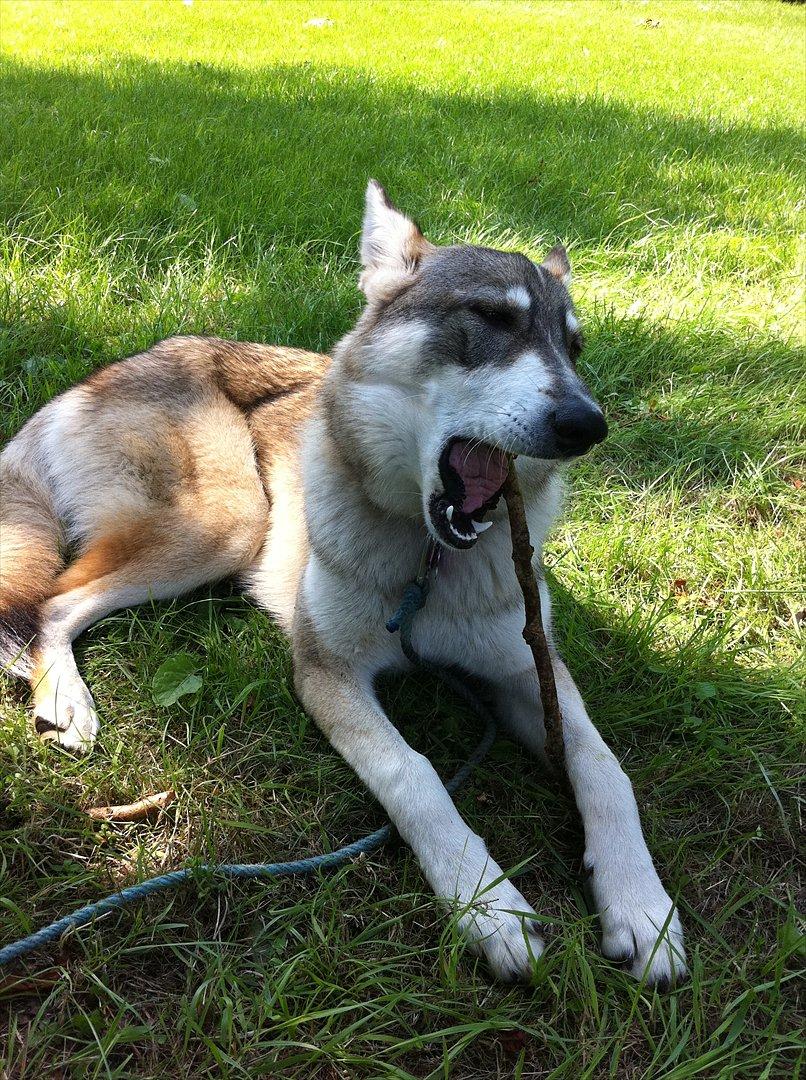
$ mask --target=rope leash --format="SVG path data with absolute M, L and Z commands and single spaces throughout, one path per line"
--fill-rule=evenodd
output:
M 85 906 L 24 938 L 0 949 L 0 967 L 60 938 L 67 931 L 88 924 L 97 916 L 194 880 L 197 875 L 210 874 L 217 877 L 248 879 L 286 877 L 333 869 L 360 855 L 373 852 L 387 843 L 394 831 L 390 823 L 374 832 L 335 851 L 290 862 L 246 864 L 202 864 L 177 870 L 146 880 Z M 399 609 L 386 625 L 391 633 L 399 631 L 402 650 L 411 662 L 440 676 L 473 710 L 486 724 L 483 736 L 476 748 L 445 786 L 452 795 L 468 778 L 472 771 L 486 756 L 495 741 L 496 727 L 491 713 L 469 688 L 453 672 L 420 658 L 411 645 L 412 623 L 417 612 L 424 606 L 428 591 L 428 575 L 438 562 L 440 549 L 431 541 L 424 554 L 417 580 L 407 585 Z

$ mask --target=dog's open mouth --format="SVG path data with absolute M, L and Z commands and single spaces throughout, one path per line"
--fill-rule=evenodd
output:
M 439 539 L 448 546 L 459 549 L 470 548 L 478 539 L 479 534 L 489 528 L 492 523 L 484 520 L 486 514 L 494 508 L 500 496 L 508 471 L 508 458 L 502 450 L 482 442 L 457 438 L 448 443 L 440 456 L 439 471 L 444 491 L 432 493 L 429 504 L 429 514 L 432 525 Z

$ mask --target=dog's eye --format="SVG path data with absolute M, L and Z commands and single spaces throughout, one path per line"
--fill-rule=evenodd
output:
M 567 349 L 572 363 L 575 363 L 582 351 L 584 346 L 584 340 L 581 332 L 576 331 L 567 335 Z
M 467 306 L 472 313 L 481 318 L 489 325 L 498 329 L 510 329 L 515 325 L 517 317 L 513 308 L 507 305 L 498 305 L 494 303 L 483 301 L 473 301 Z

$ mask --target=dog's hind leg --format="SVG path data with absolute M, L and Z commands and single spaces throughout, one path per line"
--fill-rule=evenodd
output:
M 88 627 L 111 612 L 151 600 L 171 599 L 199 586 L 233 574 L 247 566 L 262 541 L 265 525 L 265 508 L 256 501 L 252 520 L 229 523 L 232 530 L 222 531 L 196 527 L 185 517 L 136 521 L 100 536 L 56 581 L 55 594 L 42 605 L 31 681 L 34 699 L 34 725 L 39 735 L 73 749 L 88 749 L 98 732 L 98 720 L 92 696 L 77 671 L 71 642 Z
M 125 364 L 99 372 L 100 383 L 76 387 L 37 414 L 3 453 L 3 560 L 0 596 L 0 661 L 14 673 L 29 679 L 34 691 L 34 722 L 39 735 L 76 748 L 89 746 L 98 730 L 93 699 L 77 672 L 72 650 L 73 638 L 111 611 L 143 602 L 175 597 L 193 588 L 242 571 L 252 563 L 265 540 L 269 510 L 246 417 L 212 386 L 179 377 L 178 373 L 140 371 Z M 64 570 L 63 553 L 68 545 L 78 549 L 75 561 Z

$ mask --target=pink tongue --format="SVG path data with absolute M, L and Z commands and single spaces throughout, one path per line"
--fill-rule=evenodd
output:
M 461 478 L 465 489 L 465 496 L 460 509 L 463 513 L 472 514 L 497 493 L 505 481 L 508 470 L 507 459 L 503 452 L 486 444 L 462 440 L 458 440 L 452 445 L 449 456 L 449 464 Z

